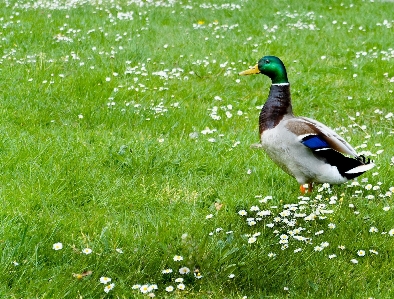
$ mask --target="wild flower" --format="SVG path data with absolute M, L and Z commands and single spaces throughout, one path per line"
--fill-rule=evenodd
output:
M 351 259 L 350 262 L 354 264 L 358 264 L 358 260 L 354 259 Z
M 174 287 L 172 286 L 168 286 L 165 288 L 166 292 L 172 292 L 174 289 Z
M 271 215 L 271 211 L 269 210 L 263 210 L 265 211 L 260 211 L 255 215 L 262 217 L 266 216 L 270 216 Z
M 241 210 L 237 213 L 241 216 L 246 216 L 247 214 L 248 213 L 244 210 Z
M 53 244 L 53 249 L 57 251 L 57 250 L 61 250 L 63 248 L 63 244 L 60 242 Z
M 175 255 L 173 258 L 174 261 L 182 261 L 183 259 L 183 257 L 179 255 Z
M 260 210 L 258 206 L 252 206 L 250 209 L 250 211 L 259 211 Z
M 309 239 L 303 236 L 297 235 L 296 235 L 292 237 L 295 237 L 293 238 L 299 241 L 306 241 Z
M 109 283 L 110 281 L 111 283 L 111 278 L 107 277 L 101 277 L 100 279 L 100 283 L 105 284 Z
M 324 249 L 325 248 L 329 246 L 329 243 L 327 242 L 322 242 L 321 245 Z
M 186 267 L 183 267 L 179 269 L 179 273 L 182 274 L 188 274 L 190 271 L 190 269 Z
M 248 243 L 251 244 L 256 242 L 257 240 L 257 238 L 255 237 L 251 237 L 248 239 Z
M 142 285 L 140 288 L 141 293 L 146 294 L 150 291 L 149 289 L 149 285 L 145 284 L 146 285 Z
M 336 196 L 332 196 L 330 199 L 329 204 L 333 205 L 337 203 L 337 197 Z
M 291 212 L 289 210 L 285 210 L 281 212 L 278 214 L 282 217 L 287 217 L 291 215 Z
M 363 250 L 358 250 L 357 253 L 357 255 L 361 257 L 364 256 L 365 256 L 365 251 Z
M 255 224 L 258 223 L 254 220 L 250 220 L 252 221 L 248 221 L 248 225 L 251 226 L 257 225 Z
M 325 248 L 324 247 L 317 245 L 319 246 L 315 246 L 314 249 L 314 251 L 321 251 Z
M 201 134 L 205 135 L 207 134 L 211 134 L 217 131 L 216 129 L 211 129 L 207 127 L 205 129 L 201 131 Z
M 185 285 L 182 283 L 181 283 L 177 285 L 177 288 L 180 290 L 184 290 L 185 289 Z
M 110 284 L 105 286 L 104 288 L 104 292 L 108 293 L 110 291 L 114 288 L 115 284 L 113 283 Z
M 280 241 L 279 239 L 279 244 L 288 244 L 289 240 L 288 242 L 288 239 L 281 239 Z
M 82 250 L 83 253 L 87 255 L 92 253 L 92 249 L 88 248 L 86 248 Z
M 315 220 L 316 216 L 314 213 L 311 213 L 311 214 L 305 217 L 304 220 L 307 221 L 311 221 Z
M 235 277 L 235 274 L 231 274 L 227 277 L 231 279 Z
M 185 280 L 182 278 L 178 278 L 174 280 L 176 281 L 174 282 L 179 283 L 181 283 Z
M 270 200 L 274 197 L 270 196 L 267 196 L 262 199 L 258 201 L 261 203 L 267 203 L 269 199 Z
M 149 291 L 157 290 L 158 288 L 157 284 L 151 284 L 149 287 Z
M 289 235 L 283 234 L 281 236 L 280 234 L 280 239 L 283 240 L 288 240 L 289 237 L 287 236 Z
M 169 274 L 173 272 L 173 270 L 169 268 L 167 269 L 162 270 L 162 273 L 165 274 Z
M 378 231 L 379 230 L 375 227 L 370 227 L 369 232 L 373 233 L 377 233 Z

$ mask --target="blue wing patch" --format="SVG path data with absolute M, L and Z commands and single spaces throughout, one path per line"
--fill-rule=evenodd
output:
M 326 148 L 330 148 L 329 144 L 321 137 L 317 135 L 308 135 L 301 140 L 301 143 L 313 150 L 316 150 Z

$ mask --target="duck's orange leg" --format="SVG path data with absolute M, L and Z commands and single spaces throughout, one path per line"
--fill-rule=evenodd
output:
M 308 183 L 308 189 L 305 188 L 304 185 L 300 185 L 300 190 L 302 194 L 304 194 L 308 192 L 309 193 L 311 193 L 313 190 L 313 183 Z
M 305 189 L 304 185 L 300 185 L 300 191 L 303 195 L 304 194 L 306 193 L 306 189 Z

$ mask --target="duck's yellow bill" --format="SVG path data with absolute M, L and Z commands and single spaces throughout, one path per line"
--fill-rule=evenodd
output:
M 244 75 L 259 74 L 260 72 L 259 68 L 258 70 L 258 65 L 256 64 L 253 68 L 240 72 L 239 75 Z

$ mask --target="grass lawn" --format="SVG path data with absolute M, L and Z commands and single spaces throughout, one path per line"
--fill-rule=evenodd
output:
M 393 1 L 325 1 L 181 0 L 9 0 L 0 2 L 0 201 L 0 298 L 247 298 L 393 298 L 394 212 L 394 139 L 393 112 L 394 86 Z M 237 73 L 252 66 L 264 55 L 276 55 L 285 62 L 292 88 L 293 106 L 296 114 L 317 119 L 339 132 L 362 154 L 374 160 L 376 167 L 356 180 L 339 186 L 318 185 L 313 193 L 301 196 L 296 181 L 274 165 L 262 151 L 249 148 L 258 141 L 258 115 L 269 91 L 270 81 L 266 76 L 239 77 Z

